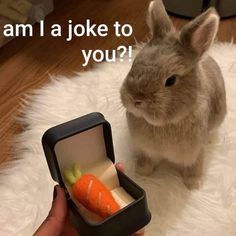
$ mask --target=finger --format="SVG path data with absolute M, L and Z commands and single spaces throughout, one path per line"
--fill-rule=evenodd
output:
M 118 163 L 115 165 L 118 170 L 122 172 L 125 172 L 125 168 L 123 163 Z
M 146 230 L 142 229 L 140 230 L 134 234 L 132 235 L 135 236 L 144 236 L 145 232 L 145 231 Z
M 34 236 L 59 236 L 63 230 L 66 219 L 67 213 L 67 206 L 65 194 L 64 190 L 59 186 L 58 185 L 54 187 L 54 193 L 55 197 L 53 201 L 51 209 L 46 219 L 35 233 Z

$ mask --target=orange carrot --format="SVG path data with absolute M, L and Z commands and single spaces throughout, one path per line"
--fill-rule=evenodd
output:
M 107 187 L 92 174 L 86 174 L 82 175 L 79 169 L 78 165 L 74 165 L 72 171 L 67 170 L 64 175 L 66 179 L 72 186 L 71 190 L 74 197 L 85 207 L 89 210 L 95 213 L 101 217 L 104 218 L 108 217 L 120 210 L 120 207 L 115 200 Z

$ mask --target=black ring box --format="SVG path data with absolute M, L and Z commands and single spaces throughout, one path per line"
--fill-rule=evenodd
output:
M 56 151 L 56 147 L 58 143 L 64 141 L 68 144 L 61 149 L 60 150 L 65 153 L 60 158 L 64 158 L 63 161 L 67 161 L 66 153 L 69 152 L 74 157 L 73 151 L 76 152 L 81 149 L 86 153 L 93 152 L 93 143 L 84 144 L 82 134 L 90 134 L 90 136 L 86 142 L 98 142 L 100 146 L 98 148 L 96 153 L 100 153 L 98 149 L 102 148 L 106 151 L 106 155 L 114 164 L 115 160 L 113 146 L 111 128 L 110 124 L 106 121 L 101 113 L 92 113 L 49 129 L 43 134 L 42 141 L 44 151 L 52 178 L 62 187 L 65 188 L 68 205 L 71 212 L 73 222 L 78 230 L 81 236 L 125 236 L 131 235 L 149 223 L 151 219 L 151 215 L 147 203 L 146 195 L 144 190 L 134 182 L 130 178 L 120 171 L 116 170 L 120 186 L 135 200 L 115 214 L 101 221 L 92 224 L 81 212 L 69 193 L 68 187 L 64 182 L 60 169 L 58 159 L 61 154 Z M 78 140 L 74 139 L 71 143 L 67 140 L 71 140 L 75 137 L 78 137 L 81 136 Z M 98 136 L 92 130 L 98 130 Z

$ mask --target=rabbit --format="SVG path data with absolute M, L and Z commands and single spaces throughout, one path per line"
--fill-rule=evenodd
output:
M 221 71 L 215 60 L 206 54 L 217 34 L 219 23 L 219 16 L 214 8 L 210 8 L 205 12 L 188 23 L 179 31 L 175 29 L 169 17 L 161 0 L 155 0 L 150 3 L 147 20 L 151 33 L 151 39 L 140 51 L 135 58 L 131 68 L 120 89 L 121 102 L 126 109 L 126 114 L 129 131 L 134 145 L 136 156 L 136 171 L 143 175 L 151 175 L 160 161 L 165 160 L 180 168 L 184 184 L 189 188 L 198 188 L 202 173 L 202 166 L 204 154 L 204 147 L 208 142 L 210 132 L 222 123 L 226 114 L 226 95 L 224 81 Z

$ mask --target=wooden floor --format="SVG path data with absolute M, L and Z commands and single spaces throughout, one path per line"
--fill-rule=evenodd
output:
M 55 11 L 46 18 L 46 37 L 38 37 L 39 26 L 35 24 L 34 31 L 34 37 L 30 38 L 18 38 L 12 41 L 0 49 L 0 149 L 0 163 L 13 158 L 11 144 L 15 134 L 19 133 L 21 129 L 20 125 L 15 121 L 15 117 L 19 114 L 18 109 L 19 109 L 20 99 L 24 94 L 38 88 L 48 81 L 48 74 L 61 74 L 71 76 L 73 71 L 90 69 L 92 63 L 86 68 L 82 67 L 83 60 L 82 58 L 81 49 L 114 49 L 119 45 L 126 45 L 135 44 L 134 37 L 124 38 L 115 37 L 113 30 L 106 38 L 96 37 L 89 38 L 85 37 L 76 39 L 69 43 L 65 41 L 65 37 L 59 38 L 53 38 L 49 36 L 48 30 L 51 25 L 57 23 L 63 26 L 65 31 L 69 18 L 75 23 L 83 23 L 90 18 L 92 23 L 106 23 L 111 30 L 113 23 L 117 20 L 121 23 L 128 23 L 132 25 L 134 30 L 134 34 L 137 41 L 145 41 L 148 31 L 147 27 L 145 23 L 146 11 L 149 0 L 121 0 L 117 1 L 113 0 L 57 0 L 55 3 Z M 236 17 L 221 21 L 218 37 L 219 41 L 232 41 L 236 36 Z M 180 27 L 188 20 L 172 17 L 177 28 Z

